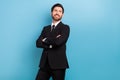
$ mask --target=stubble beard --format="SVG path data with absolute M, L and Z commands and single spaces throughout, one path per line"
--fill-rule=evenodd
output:
M 54 17 L 56 16 L 52 16 L 52 18 L 54 21 L 58 21 L 62 19 L 62 17 L 56 18 Z M 58 16 L 59 16 L 59 15 L 58 14 Z

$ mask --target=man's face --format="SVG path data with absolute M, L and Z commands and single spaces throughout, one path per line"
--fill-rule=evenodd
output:
M 52 17 L 54 21 L 58 21 L 61 20 L 62 16 L 63 16 L 63 12 L 61 7 L 55 7 L 51 13 Z

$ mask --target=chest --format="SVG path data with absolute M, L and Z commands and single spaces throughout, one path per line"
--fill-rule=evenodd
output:
M 60 34 L 61 34 L 62 30 L 62 28 L 61 27 L 57 27 L 53 30 L 51 30 L 51 28 L 46 29 L 45 32 L 45 36 L 50 36 L 55 37 Z

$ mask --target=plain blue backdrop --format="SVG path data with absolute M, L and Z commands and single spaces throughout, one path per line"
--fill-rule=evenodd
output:
M 51 19 L 50 10 L 53 4 L 58 2 L 62 3 L 65 9 L 65 12 L 62 21 L 67 24 L 69 25 L 71 30 L 69 39 L 67 43 L 67 55 L 70 67 L 67 71 L 66 74 L 66 80 L 120 80 L 120 0 L 0 0 L 0 80 L 34 80 L 36 76 L 38 69 L 39 62 L 41 55 L 42 49 L 38 48 L 36 48 L 36 40 L 40 34 L 42 29 L 45 25 L 51 24 Z

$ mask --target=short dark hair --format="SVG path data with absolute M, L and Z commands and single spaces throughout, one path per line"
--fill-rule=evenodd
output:
M 53 5 L 51 9 L 51 13 L 55 7 L 61 7 L 64 14 L 64 7 L 61 5 L 63 4 L 57 3 Z

